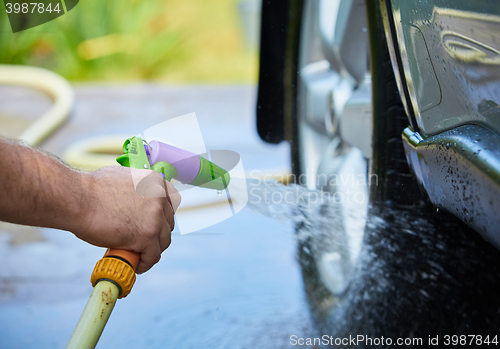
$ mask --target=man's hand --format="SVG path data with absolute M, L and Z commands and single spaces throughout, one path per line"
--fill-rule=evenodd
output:
M 87 206 L 82 215 L 71 230 L 79 238 L 97 246 L 116 248 L 130 250 L 140 253 L 141 257 L 136 273 L 144 273 L 160 260 L 160 255 L 171 244 L 171 232 L 174 227 L 174 214 L 180 203 L 181 199 L 180 195 L 173 185 L 165 180 L 156 172 L 149 170 L 140 170 L 123 167 L 107 167 L 86 176 L 84 187 L 88 195 Z
M 83 173 L 70 169 L 59 160 L 29 147 L 0 138 L 0 147 L 2 151 L 0 158 L 0 220 L 21 224 L 53 228 L 71 231 L 78 237 L 92 244 L 99 246 L 132 250 L 142 255 L 136 272 L 142 273 L 150 269 L 160 258 L 160 254 L 169 246 L 171 239 L 170 233 L 174 227 L 174 213 L 180 202 L 180 195 L 170 183 L 164 181 L 162 177 L 154 171 L 115 167 L 108 167 L 92 173 Z

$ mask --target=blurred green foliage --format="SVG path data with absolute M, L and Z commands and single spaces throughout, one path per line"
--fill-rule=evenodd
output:
M 34 65 L 50 69 L 71 80 L 151 80 L 181 83 L 254 83 L 256 79 L 256 50 L 246 47 L 238 17 L 237 0 L 104 0 L 81 0 L 75 8 L 63 16 L 40 26 L 21 32 L 13 34 L 3 8 L 0 15 L 0 63 Z

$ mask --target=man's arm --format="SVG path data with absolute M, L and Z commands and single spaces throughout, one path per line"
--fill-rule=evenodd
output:
M 69 168 L 56 159 L 31 148 L 0 138 L 0 220 L 21 224 L 47 227 L 71 231 L 79 238 L 98 246 L 132 250 L 141 254 L 141 260 L 137 269 L 138 274 L 148 270 L 160 259 L 160 255 L 170 244 L 171 232 L 174 226 L 174 213 L 180 203 L 180 195 L 170 183 L 164 181 L 160 175 L 152 171 L 142 170 L 133 170 L 148 176 L 148 186 L 154 197 L 143 197 L 136 192 L 132 178 L 131 169 L 120 167 L 109 167 L 90 173 L 79 172 Z

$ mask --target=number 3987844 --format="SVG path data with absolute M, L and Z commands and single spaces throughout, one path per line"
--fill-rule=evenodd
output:
M 61 11 L 58 2 L 52 9 L 52 4 L 50 3 L 46 5 L 46 7 L 44 3 L 6 3 L 6 12 L 10 14 L 11 13 L 41 13 L 48 12 L 50 13 L 54 11 L 59 13 Z

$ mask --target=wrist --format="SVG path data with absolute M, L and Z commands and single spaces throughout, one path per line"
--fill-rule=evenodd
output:
M 92 174 L 71 170 L 71 186 L 69 190 L 64 190 L 64 197 L 62 201 L 65 205 L 64 210 L 66 213 L 62 223 L 62 229 L 73 232 L 77 235 L 81 232 L 86 230 L 91 216 L 93 188 L 94 187 Z

